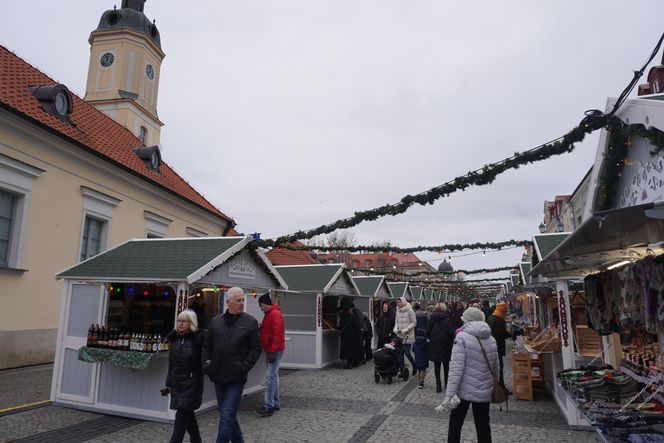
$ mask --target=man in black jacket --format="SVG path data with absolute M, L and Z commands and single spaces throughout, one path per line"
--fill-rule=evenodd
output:
M 255 318 L 244 312 L 245 295 L 242 289 L 234 286 L 227 291 L 227 311 L 223 314 L 217 316 L 210 322 L 202 352 L 202 356 L 204 371 L 215 385 L 216 394 L 220 416 L 217 443 L 238 442 L 244 442 L 239 423 L 237 419 L 237 412 L 247 378 L 248 373 L 255 364 L 261 353 L 258 323 Z

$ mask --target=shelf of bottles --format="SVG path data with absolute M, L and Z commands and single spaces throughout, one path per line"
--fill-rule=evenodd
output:
M 164 338 L 174 328 L 175 304 L 175 289 L 170 285 L 115 283 L 106 285 L 108 297 L 108 309 L 105 325 L 92 324 L 88 330 L 86 346 L 79 349 L 79 361 L 112 363 L 121 366 L 142 369 L 146 368 L 152 356 L 159 352 L 168 351 L 168 344 Z

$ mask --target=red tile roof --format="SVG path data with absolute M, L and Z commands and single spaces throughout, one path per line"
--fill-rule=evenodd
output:
M 309 251 L 301 250 L 291 250 L 284 248 L 274 248 L 265 254 L 272 264 L 277 265 L 292 265 L 315 264 L 320 263 L 310 255 Z M 299 242 L 294 242 L 293 245 L 303 245 Z
M 58 83 L 4 47 L 0 45 L 0 106 L 62 138 L 84 150 L 125 170 L 140 178 L 220 217 L 234 225 L 233 219 L 224 214 L 198 192 L 163 161 L 158 172 L 149 169 L 144 163 L 131 149 L 142 146 L 141 141 L 128 130 L 72 93 L 74 111 L 69 115 L 70 124 L 66 123 L 44 111 L 40 103 L 27 87 L 58 84 Z

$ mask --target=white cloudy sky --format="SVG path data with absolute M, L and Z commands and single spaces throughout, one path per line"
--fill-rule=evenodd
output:
M 472 170 L 555 138 L 577 125 L 586 109 L 604 109 L 607 97 L 616 97 L 650 53 L 662 31 L 660 1 L 576 0 L 507 1 L 331 0 L 201 0 L 195 1 L 149 0 L 144 13 L 158 24 L 166 57 L 162 68 L 158 112 L 165 125 L 162 132 L 163 158 L 218 207 L 236 219 L 240 232 L 262 232 L 264 239 L 314 227 L 421 192 Z M 490 186 L 472 188 L 438 201 L 434 206 L 416 207 L 405 214 L 363 224 L 353 229 L 359 244 L 388 240 L 399 246 L 499 241 L 531 238 L 543 217 L 543 201 L 573 191 L 594 160 L 598 137 L 592 135 L 572 153 L 503 174 Z M 122 0 L 23 0 L 3 2 L 0 42 L 83 97 L 89 57 L 88 37 L 104 11 Z M 454 258 L 455 268 L 470 269 L 511 265 L 520 261 L 521 248 Z M 420 254 L 436 266 L 441 255 Z

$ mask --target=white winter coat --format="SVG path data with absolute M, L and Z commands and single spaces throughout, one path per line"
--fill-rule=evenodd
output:
M 395 324 L 393 332 L 403 339 L 405 344 L 412 344 L 414 340 L 414 329 L 416 325 L 416 315 L 410 303 L 406 303 L 402 308 L 397 308 L 395 319 Z M 401 331 L 401 334 L 397 334 L 397 331 Z
M 496 341 L 491 335 L 491 329 L 485 321 L 472 321 L 464 325 L 456 336 L 452 351 L 445 397 L 452 397 L 456 394 L 460 399 L 472 402 L 485 403 L 490 401 L 493 388 L 494 378 L 492 374 L 499 375 L 499 364 Z M 477 338 L 480 339 L 492 368 L 492 372 L 488 366 Z

